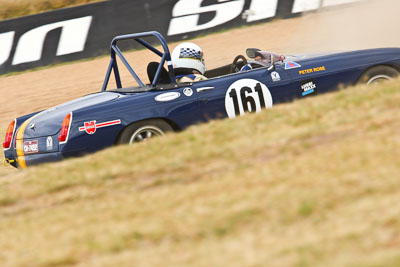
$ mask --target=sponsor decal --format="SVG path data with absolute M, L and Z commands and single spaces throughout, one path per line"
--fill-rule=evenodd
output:
M 89 122 L 84 122 L 84 130 L 89 134 L 94 134 L 96 131 L 96 121 L 91 121 Z M 82 128 L 78 129 L 81 130 L 81 129 Z
M 302 96 L 306 96 L 308 95 L 317 93 L 317 88 L 316 83 L 314 79 L 311 79 L 303 81 L 301 83 Z
M 48 151 L 54 150 L 53 149 L 53 140 L 51 136 L 48 136 L 46 140 L 46 146 Z
M 312 73 L 324 71 L 326 70 L 325 66 L 320 66 L 322 67 L 308 68 L 310 69 L 301 70 L 299 71 L 299 75 L 303 75 Z
M 193 94 L 193 90 L 190 88 L 187 87 L 183 89 L 183 94 L 187 96 L 192 96 Z
M 232 83 L 226 92 L 225 101 L 225 107 L 227 114 L 229 118 L 233 118 L 237 116 L 241 116 L 248 112 L 260 112 L 264 108 L 268 108 L 272 107 L 273 103 L 272 97 L 270 92 L 267 86 L 259 81 L 254 79 L 243 79 L 235 81 L 233 84 Z
M 96 121 L 95 120 L 87 122 L 84 122 L 84 126 L 79 127 L 79 131 L 84 131 L 89 134 L 94 134 L 98 128 L 101 128 L 116 125 L 121 124 L 121 120 L 117 119 L 119 120 L 115 120 L 101 123 L 96 123 Z
M 31 141 L 24 141 L 23 145 L 23 149 L 25 154 L 32 154 L 37 153 L 39 152 L 38 147 L 38 142 L 37 140 L 33 140 Z
M 278 72 L 275 71 L 271 73 L 271 75 L 272 81 L 277 82 L 275 81 L 279 81 L 281 80 L 280 76 Z
M 167 92 L 169 93 L 164 93 L 156 96 L 155 99 L 156 101 L 161 102 L 171 101 L 176 99 L 181 96 L 179 92 Z
M 295 69 L 296 68 L 300 68 L 301 66 L 301 65 L 293 61 L 287 61 L 289 62 L 285 62 L 285 70 Z

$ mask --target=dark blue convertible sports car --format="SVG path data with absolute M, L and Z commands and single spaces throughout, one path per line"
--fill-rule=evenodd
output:
M 259 65 L 252 60 L 259 49 L 250 48 L 246 51 L 249 61 L 242 55 L 237 56 L 232 63 L 205 72 L 206 80 L 189 83 L 177 83 L 168 47 L 164 38 L 157 32 L 142 33 L 118 36 L 111 41 L 111 58 L 101 92 L 94 93 L 46 110 L 14 119 L 8 127 L 3 145 L 6 162 L 15 167 L 22 168 L 40 163 L 61 160 L 65 158 L 92 152 L 117 144 L 140 142 L 154 136 L 160 136 L 169 131 L 178 131 L 196 123 L 218 118 L 241 116 L 247 112 L 257 112 L 272 105 L 335 90 L 341 87 L 361 83 L 369 84 L 397 76 L 400 71 L 400 48 L 387 48 L 318 55 L 290 55 L 277 57 L 271 53 L 268 65 Z M 147 68 L 149 83 L 145 85 L 129 64 L 116 43 L 122 41 L 135 41 L 160 57 L 160 62 L 150 62 Z M 122 62 L 136 81 L 138 86 L 123 88 L 116 58 Z M 116 89 L 106 90 L 112 72 L 115 78 Z M 161 43 L 162 51 L 149 44 L 148 37 Z M 254 67 L 244 72 L 242 67 L 252 63 Z

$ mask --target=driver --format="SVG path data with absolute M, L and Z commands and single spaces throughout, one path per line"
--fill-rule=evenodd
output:
M 195 82 L 208 79 L 204 75 L 206 68 L 203 57 L 203 52 L 201 48 L 197 45 L 193 43 L 186 42 L 179 45 L 173 50 L 171 57 L 172 63 L 176 77 L 176 83 L 191 82 Z
M 249 60 L 248 63 L 241 68 L 240 71 L 248 71 L 256 68 L 267 67 L 271 65 L 271 54 L 274 58 L 274 62 L 281 61 L 283 61 L 285 57 L 272 53 L 264 51 L 259 50 L 254 53 L 254 57 L 253 60 Z

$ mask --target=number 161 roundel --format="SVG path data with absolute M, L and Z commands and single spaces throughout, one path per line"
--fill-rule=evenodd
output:
M 225 100 L 225 108 L 229 118 L 233 118 L 240 115 L 243 115 L 247 112 L 260 112 L 262 108 L 268 108 L 272 107 L 273 103 L 271 94 L 269 90 L 266 85 L 256 80 L 252 79 L 242 79 L 236 81 L 232 84 L 231 84 L 226 93 Z

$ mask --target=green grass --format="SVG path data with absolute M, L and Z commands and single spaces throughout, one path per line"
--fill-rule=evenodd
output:
M 359 87 L 278 106 L 257 114 L 252 114 L 233 120 L 226 119 L 192 127 L 182 133 L 169 135 L 133 146 L 114 147 L 89 156 L 41 166 L 9 174 L 6 179 L 0 179 L 0 261 L 3 266 L 40 266 L 366 266 L 397 266 L 400 258 L 400 182 L 399 178 L 400 168 L 400 80 L 373 87 Z
M 1 5 L 0 14 L 0 20 L 10 19 L 23 16 L 30 15 L 62 8 L 85 4 L 102 1 L 103 0 L 0 0 L 0 7 Z

